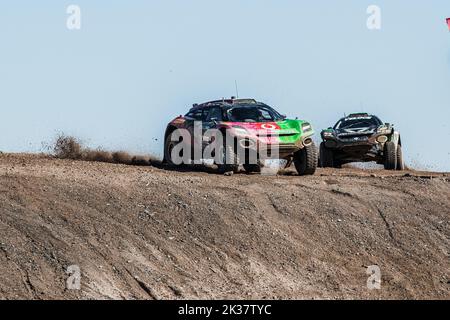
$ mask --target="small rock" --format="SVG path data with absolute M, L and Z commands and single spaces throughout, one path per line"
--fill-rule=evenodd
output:
M 231 176 L 235 173 L 232 171 L 227 171 L 229 172 L 225 172 L 224 175 L 225 176 Z

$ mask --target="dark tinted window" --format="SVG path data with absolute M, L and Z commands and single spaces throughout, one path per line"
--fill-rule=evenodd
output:
M 256 106 L 245 105 L 241 106 L 238 106 L 230 108 L 226 111 L 227 117 L 229 121 L 236 122 L 265 122 L 278 121 L 282 119 L 282 117 L 270 107 L 260 106 Z
M 212 122 L 213 120 L 218 121 L 222 121 L 222 108 L 218 107 L 213 107 L 208 110 L 208 113 L 206 117 L 206 122 Z
M 356 118 L 346 118 L 342 119 L 335 125 L 335 129 L 343 129 L 360 128 L 378 126 L 382 124 L 380 120 L 378 118 L 374 117 L 360 117 Z
M 202 109 L 198 108 L 200 109 L 195 109 L 188 112 L 185 116 L 187 118 L 193 120 L 200 121 L 202 120 L 203 114 Z
M 269 110 L 261 108 L 259 110 L 261 114 L 262 119 L 266 120 L 267 121 L 273 121 L 274 119 L 273 115 L 269 112 Z

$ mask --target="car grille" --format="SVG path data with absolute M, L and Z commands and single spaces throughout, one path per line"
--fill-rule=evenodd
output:
M 363 142 L 368 141 L 369 137 L 368 136 L 364 136 L 358 135 L 360 136 L 346 136 L 343 138 L 339 138 L 344 142 Z
M 298 135 L 300 133 L 258 133 L 257 136 L 260 137 L 286 137 Z

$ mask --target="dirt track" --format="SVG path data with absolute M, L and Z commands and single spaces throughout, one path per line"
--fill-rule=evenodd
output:
M 242 298 L 249 299 L 272 298 L 344 298 L 348 299 L 409 298 L 427 298 L 450 299 L 450 175 L 409 172 L 409 176 L 381 171 L 362 171 L 355 169 L 321 170 L 313 177 L 284 176 L 272 177 L 240 174 L 229 177 L 203 172 L 177 172 L 153 168 L 53 159 L 42 156 L 2 154 L 0 158 L 0 298 L 66 299 L 81 298 L 171 299 L 180 298 Z M 73 263 L 81 267 L 81 290 L 66 290 L 66 268 Z M 382 276 L 381 290 L 368 290 L 366 268 L 370 265 L 380 265 Z

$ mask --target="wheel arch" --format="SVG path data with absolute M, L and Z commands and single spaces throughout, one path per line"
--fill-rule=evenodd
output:
M 166 129 L 164 137 L 164 141 L 166 140 L 168 136 L 176 130 L 179 129 L 176 126 L 172 125 L 168 125 Z
M 391 135 L 389 141 L 392 142 L 396 145 L 400 145 L 401 147 L 401 140 L 400 133 L 398 131 L 394 131 Z
M 173 133 L 174 131 L 178 129 L 177 127 L 171 124 L 169 124 L 166 129 L 164 136 L 164 140 L 163 155 L 163 163 L 167 163 L 166 154 L 166 141 L 169 135 Z

